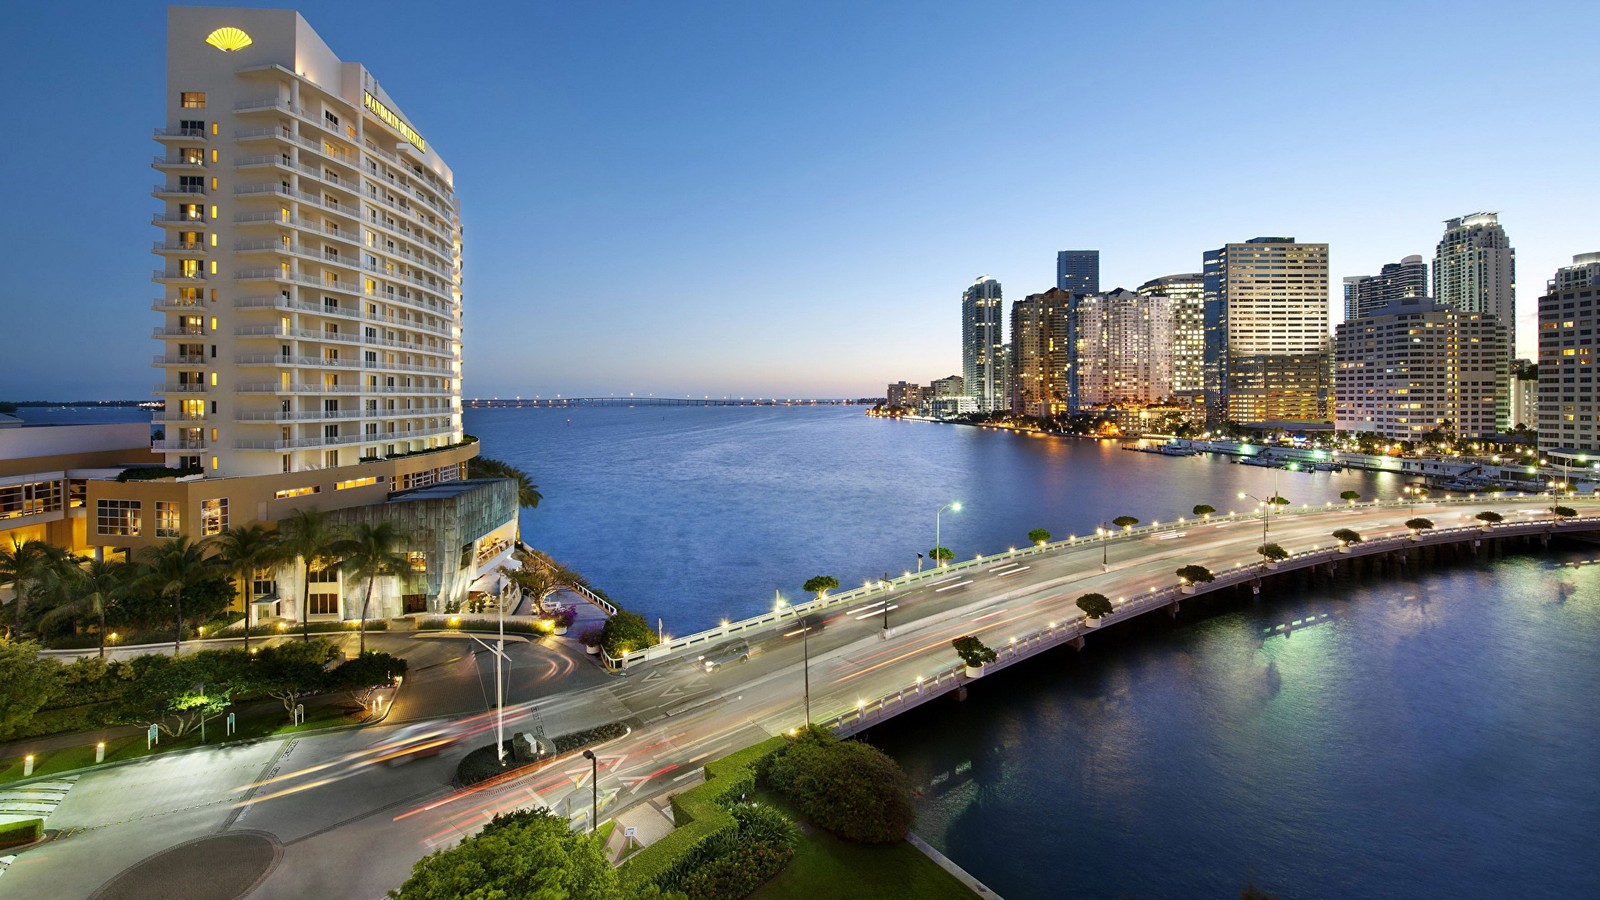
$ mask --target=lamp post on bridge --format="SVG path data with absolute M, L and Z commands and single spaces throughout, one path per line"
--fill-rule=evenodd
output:
M 942 547 L 940 531 L 940 517 L 946 508 L 958 513 L 962 507 L 959 501 L 953 501 L 938 508 L 936 512 L 936 534 L 933 552 L 935 557 L 936 568 L 944 566 L 943 557 L 939 554 Z
M 1102 571 L 1105 572 L 1109 571 L 1108 551 L 1108 545 L 1110 533 L 1104 522 L 1098 527 L 1096 533 L 1101 537 L 1102 551 Z
M 802 616 L 798 606 L 792 606 L 795 612 L 795 616 L 801 627 L 803 642 L 803 662 L 804 708 L 807 727 L 811 725 L 811 712 L 809 694 L 809 625 Z M 776 590 L 774 611 L 779 613 L 787 603 Z

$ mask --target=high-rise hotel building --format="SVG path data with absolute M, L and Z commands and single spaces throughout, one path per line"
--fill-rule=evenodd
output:
M 202 541 L 244 524 L 278 522 L 298 510 L 323 510 L 339 525 L 388 520 L 407 536 L 408 571 L 379 581 L 369 611 L 376 617 L 449 609 L 477 592 L 491 592 L 517 534 L 516 489 L 510 481 L 465 479 L 477 444 L 461 430 L 461 228 L 451 172 L 417 126 L 363 65 L 341 61 L 296 12 L 281 10 L 177 7 L 168 10 L 167 83 L 155 157 L 157 328 L 161 439 L 155 468 L 148 452 L 114 454 L 130 465 L 106 466 L 113 452 L 67 455 L 32 441 L 8 465 L 24 474 L 66 470 L 72 549 L 125 554 L 180 536 Z M 364 599 L 336 570 L 302 573 L 288 563 L 253 578 L 250 617 L 331 620 L 356 616 Z
M 1428 295 L 1427 265 L 1421 256 L 1412 254 L 1395 263 L 1384 264 L 1377 276 L 1356 276 L 1344 278 L 1344 319 L 1348 321 L 1374 314 L 1376 310 L 1386 307 L 1394 301 L 1406 298 L 1423 297 Z
M 1159 277 L 1146 282 L 1137 289 L 1137 293 L 1146 298 L 1165 297 L 1170 301 L 1173 324 L 1171 340 L 1165 352 L 1171 355 L 1172 379 L 1172 394 L 1182 396 L 1198 395 L 1203 389 L 1205 337 L 1204 326 L 1205 295 L 1203 273 L 1185 273 Z
M 1205 301 L 1205 375 L 1207 402 L 1213 416 L 1245 424 L 1282 421 L 1325 421 L 1330 417 L 1331 376 L 1328 301 L 1329 245 L 1322 243 L 1300 243 L 1289 237 L 1260 237 L 1204 253 L 1203 262 Z
M 1027 416 L 1046 418 L 1069 413 L 1071 348 L 1068 338 L 1070 308 L 1075 295 L 1057 287 L 1013 302 L 1010 317 L 1011 351 L 1009 373 L 1012 410 Z
M 1445 232 L 1436 249 L 1433 273 L 1433 297 L 1439 302 L 1462 311 L 1485 313 L 1495 316 L 1515 333 L 1515 253 L 1496 213 L 1480 212 L 1447 220 Z
M 165 124 L 155 131 L 159 241 L 155 243 L 159 352 L 153 364 L 164 375 L 153 391 L 166 401 L 164 450 L 168 464 L 218 477 L 333 469 L 461 442 L 461 225 L 449 167 L 364 65 L 341 61 L 294 11 L 174 7 L 170 12 Z
M 1600 252 L 1574 256 L 1573 265 L 1559 269 L 1548 283 L 1546 293 L 1538 301 L 1538 398 L 1537 409 L 1539 446 L 1546 455 L 1592 465 L 1600 456 L 1600 364 L 1600 273 Z

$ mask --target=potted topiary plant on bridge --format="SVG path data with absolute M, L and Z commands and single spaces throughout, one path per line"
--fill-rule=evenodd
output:
M 1434 528 L 1434 523 L 1429 519 L 1420 517 L 1410 519 L 1405 522 L 1405 526 L 1411 530 L 1409 537 L 1410 540 L 1415 541 L 1419 539 L 1420 532 Z
M 1576 510 L 1570 507 L 1558 505 L 1550 508 L 1555 518 L 1555 524 L 1561 524 L 1561 521 L 1568 518 L 1576 517 L 1578 514 Z
M 930 549 L 929 554 L 929 558 L 933 560 L 936 566 L 942 566 L 946 565 L 948 561 L 954 559 L 954 554 L 952 550 L 941 546 Z
M 1340 498 L 1344 500 L 1349 504 L 1352 505 L 1361 499 L 1359 492 L 1352 490 L 1347 490 L 1340 493 Z
M 1051 537 L 1051 533 L 1046 529 L 1042 528 L 1036 528 L 1028 532 L 1028 540 L 1038 546 L 1042 546 L 1050 541 Z
M 1193 507 L 1193 514 L 1204 519 L 1209 519 L 1210 516 L 1216 512 L 1215 508 L 1207 504 L 1198 504 Z
M 1206 567 L 1200 565 L 1190 564 L 1176 570 L 1176 574 L 1180 579 L 1180 591 L 1184 594 L 1195 594 L 1195 584 L 1208 583 L 1215 581 L 1215 575 Z
M 987 664 L 996 660 L 999 655 L 975 636 L 967 635 L 952 640 L 952 645 L 964 663 L 966 675 L 970 678 L 981 677 Z
M 1477 514 L 1474 518 L 1483 523 L 1482 529 L 1487 532 L 1493 525 L 1501 523 L 1504 519 L 1503 515 L 1493 511 L 1485 511 Z
M 1335 529 L 1330 535 L 1340 542 L 1338 549 L 1340 553 L 1348 553 L 1350 545 L 1361 543 L 1363 539 L 1359 532 L 1348 528 Z
M 1112 524 L 1122 528 L 1126 531 L 1132 527 L 1138 525 L 1140 520 L 1136 517 L 1123 515 L 1114 518 Z
M 1076 600 L 1076 605 L 1084 613 L 1086 625 L 1090 627 L 1098 626 L 1102 618 L 1113 613 L 1114 608 L 1110 600 L 1102 594 L 1096 593 L 1089 593 L 1081 596 Z
M 1258 555 L 1262 555 L 1266 568 L 1276 570 L 1280 562 L 1288 558 L 1289 554 L 1281 545 L 1274 543 L 1267 543 L 1257 548 Z

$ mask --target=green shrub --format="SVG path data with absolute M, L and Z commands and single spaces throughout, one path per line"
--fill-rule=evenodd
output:
M 1257 553 L 1269 561 L 1281 561 L 1289 557 L 1289 553 L 1280 545 L 1276 543 L 1267 543 L 1257 548 Z
M 41 839 L 43 832 L 43 819 L 30 819 L 10 823 L 0 824 L 0 847 L 5 847 L 32 842 Z
M 1341 528 L 1331 532 L 1331 536 L 1347 545 L 1359 543 L 1363 540 L 1361 535 L 1353 529 L 1345 528 Z
M 1087 617 L 1097 619 L 1113 613 L 1114 608 L 1110 600 L 1102 594 L 1096 593 L 1089 593 L 1079 597 L 1075 602 L 1078 607 Z
M 997 659 L 997 653 L 986 645 L 975 636 L 968 635 L 953 639 L 952 645 L 965 665 L 974 668 L 980 667 Z
M 1207 567 L 1195 564 L 1190 564 L 1175 570 L 1176 575 L 1188 582 L 1198 584 L 1215 582 L 1215 576 Z
M 914 820 L 909 779 L 895 761 L 874 747 L 854 741 L 840 741 L 828 731 L 809 727 L 794 738 L 767 766 L 767 778 L 772 787 L 793 801 L 803 816 L 814 824 L 846 840 L 861 843 L 893 843 L 904 839 Z
M 658 885 L 664 888 L 685 876 L 697 866 L 723 856 L 736 846 L 739 822 L 727 809 L 748 796 L 755 789 L 756 771 L 768 757 L 784 748 L 787 740 L 780 735 L 705 765 L 706 783 L 672 797 L 673 818 L 677 825 L 674 831 L 636 853 L 624 863 L 621 872 L 625 884 L 637 890 Z
M 635 613 L 623 611 L 606 619 L 602 628 L 601 645 L 608 656 L 616 658 L 638 650 L 645 649 L 658 643 L 658 635 L 643 617 Z
M 679 879 L 676 888 L 692 900 L 746 897 L 783 869 L 793 856 L 793 845 L 774 844 L 763 840 L 744 841 L 741 836 L 741 844 L 689 872 Z
M 552 741 L 558 753 L 566 753 L 626 735 L 629 731 L 628 726 L 620 723 L 610 723 L 594 728 L 558 736 Z

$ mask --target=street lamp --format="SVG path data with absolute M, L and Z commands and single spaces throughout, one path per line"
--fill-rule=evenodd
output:
M 1108 550 L 1109 532 L 1103 523 L 1096 529 L 1096 534 L 1101 537 L 1102 549 L 1102 572 L 1109 571 L 1108 556 Z
M 1238 495 L 1238 499 L 1252 499 L 1256 501 L 1261 508 L 1263 513 L 1263 529 L 1262 546 L 1265 547 L 1268 542 L 1269 528 L 1269 516 L 1272 503 L 1250 494 L 1241 491 Z M 1276 493 L 1272 499 L 1276 501 Z
M 807 726 L 811 725 L 811 711 L 809 697 L 809 626 L 801 616 L 798 606 L 794 606 L 795 615 L 801 626 L 803 641 L 803 648 L 804 660 L 803 664 L 804 692 L 804 707 Z M 782 608 L 787 604 L 775 590 L 775 612 L 781 613 Z
M 505 761 L 504 720 L 504 680 L 502 676 L 502 662 L 504 655 L 504 609 L 502 599 L 503 585 L 498 582 L 494 594 L 498 612 L 499 635 L 495 652 L 496 702 L 497 709 L 496 720 L 496 744 L 497 758 L 503 767 Z
M 934 547 L 935 560 L 936 566 L 944 566 L 943 557 L 938 554 L 942 547 L 940 533 L 940 518 L 944 509 L 949 509 L 955 512 L 959 512 L 961 508 L 960 501 L 953 501 L 940 507 L 936 512 L 936 537 Z
M 582 752 L 584 757 L 591 761 L 592 773 L 591 783 L 592 787 L 592 806 L 590 828 L 591 834 L 597 830 L 598 818 L 598 774 L 597 769 L 598 763 L 597 758 L 592 750 L 587 749 Z

